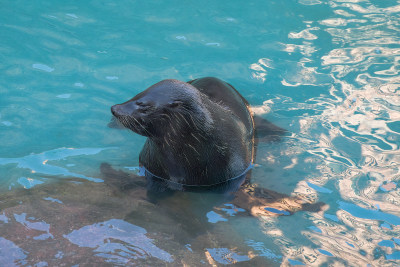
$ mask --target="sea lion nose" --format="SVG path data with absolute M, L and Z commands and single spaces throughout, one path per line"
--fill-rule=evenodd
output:
M 121 105 L 116 104 L 118 105 L 113 105 L 111 108 L 111 113 L 115 116 L 117 116 L 119 113 L 120 108 L 119 106 Z
M 132 112 L 132 108 L 128 106 L 130 106 L 131 105 L 126 105 L 126 103 L 124 104 L 118 104 L 114 105 L 111 107 L 111 111 L 113 115 L 118 117 L 119 116 L 126 116 L 131 114 Z
M 111 107 L 111 111 L 113 115 L 117 117 L 120 116 L 132 116 L 132 115 L 136 116 L 140 116 L 146 114 L 150 111 L 151 107 L 151 103 L 145 101 L 139 100 L 135 101 L 129 101 L 125 103 L 121 104 L 117 104 Z

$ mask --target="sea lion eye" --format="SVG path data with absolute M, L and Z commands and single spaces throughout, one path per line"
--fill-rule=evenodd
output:
M 168 107 L 173 108 L 175 108 L 180 106 L 184 103 L 181 101 L 176 100 L 168 103 Z

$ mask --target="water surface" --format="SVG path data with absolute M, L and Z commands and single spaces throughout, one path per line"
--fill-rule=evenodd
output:
M 336 265 L 351 266 L 397 266 L 400 261 L 400 165 L 400 98 L 399 59 L 400 3 L 396 1 L 354 0 L 320 0 L 234 2 L 206 1 L 194 2 L 118 1 L 53 3 L 48 1 L 3 1 L 0 10 L 0 171 L 0 263 L 5 266 L 170 265 L 223 265 L 233 263 L 254 266 Z M 110 106 L 128 99 L 160 80 L 170 78 L 186 81 L 205 76 L 216 76 L 234 85 L 253 106 L 256 113 L 288 130 L 288 135 L 279 142 L 259 144 L 252 181 L 257 187 L 326 204 L 319 213 L 305 210 L 292 213 L 275 205 L 258 206 L 251 210 L 238 206 L 239 200 L 206 195 L 179 193 L 162 201 L 150 201 L 142 180 L 135 175 L 140 150 L 146 138 L 128 132 L 107 128 L 110 117 Z M 105 162 L 117 171 L 101 171 L 100 165 Z

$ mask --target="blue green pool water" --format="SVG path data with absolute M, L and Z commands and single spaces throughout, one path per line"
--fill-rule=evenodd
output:
M 0 266 L 82 266 L 147 265 L 192 266 L 223 265 L 236 262 L 253 266 L 328 266 L 397 266 L 400 262 L 400 75 L 400 2 L 392 0 L 322 0 L 252 1 L 104 1 L 1 1 L 0 15 Z M 265 207 L 267 214 L 252 216 L 228 199 L 214 206 L 202 204 L 208 197 L 181 194 L 160 204 L 149 202 L 140 186 L 130 191 L 112 186 L 107 177 L 120 181 L 123 174 L 106 176 L 99 168 L 105 161 L 115 169 L 134 174 L 138 164 L 138 156 L 145 138 L 130 132 L 108 128 L 111 105 L 125 101 L 160 80 L 170 78 L 186 81 L 205 76 L 214 76 L 233 84 L 251 104 L 257 114 L 288 130 L 288 134 L 280 142 L 259 144 L 251 181 L 259 187 L 325 204 L 320 212 L 299 211 L 291 215 L 273 207 Z

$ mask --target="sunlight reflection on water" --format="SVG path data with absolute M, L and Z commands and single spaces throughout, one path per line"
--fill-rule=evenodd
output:
M 28 175 L 34 174 L 55 176 L 60 175 L 68 177 L 77 177 L 85 179 L 96 182 L 102 182 L 102 180 L 97 178 L 88 177 L 84 175 L 71 172 L 66 168 L 61 167 L 53 165 L 47 162 L 64 160 L 69 157 L 84 155 L 91 155 L 100 153 L 102 151 L 111 148 L 83 148 L 79 149 L 69 148 L 60 148 L 54 150 L 48 151 L 38 154 L 33 154 L 29 155 L 19 158 L 0 158 L 0 165 L 16 164 L 17 168 L 26 169 Z M 42 181 L 33 179 L 33 178 L 20 177 L 17 182 L 26 188 L 30 188 L 37 184 L 43 183 Z
M 143 258 L 147 258 L 147 255 L 158 258 L 167 262 L 172 262 L 173 260 L 170 254 L 156 247 L 148 237 L 146 237 L 146 230 L 140 227 L 128 223 L 121 220 L 112 219 L 108 221 L 86 226 L 80 229 L 76 230 L 64 236 L 66 238 L 72 243 L 82 247 L 87 247 L 94 248 L 97 256 L 104 257 L 110 262 L 126 264 L 132 259 Z
M 319 21 L 306 21 L 307 29 L 290 33 L 289 38 L 300 41 L 296 44 L 285 44 L 285 50 L 289 53 L 301 52 L 302 58 L 289 79 L 284 76 L 281 83 L 286 86 L 326 86 L 324 80 L 332 80 L 329 93 L 307 101 L 311 109 L 323 108 L 321 113 L 300 117 L 300 134 L 294 138 L 302 141 L 304 150 L 322 160 L 316 167 L 320 173 L 309 174 L 307 180 L 308 189 L 302 182 L 298 183 L 297 193 L 308 193 L 312 189 L 331 206 L 324 217 L 333 221 L 325 221 L 317 215 L 313 220 L 316 225 L 309 228 L 317 234 L 306 234 L 314 244 L 322 247 L 319 251 L 328 251 L 323 255 L 341 257 L 334 260 L 352 265 L 359 261 L 356 265 L 384 263 L 386 259 L 396 259 L 400 247 L 392 245 L 382 245 L 382 240 L 389 240 L 399 234 L 400 199 L 399 189 L 396 182 L 400 176 L 399 162 L 400 130 L 395 127 L 400 119 L 400 101 L 398 72 L 400 68 L 398 59 L 400 51 L 396 46 L 400 41 L 398 35 L 400 6 L 396 3 L 391 7 L 380 8 L 367 1 L 333 1 L 329 4 L 336 15 Z M 297 263 L 290 259 L 288 264 L 295 265 L 304 262 L 311 264 L 321 264 L 326 261 L 333 262 L 327 258 L 320 257 L 316 251 L 304 246 L 302 255 Z M 333 48 L 316 60 L 315 55 L 320 49 L 315 43 L 324 32 L 330 33 Z M 264 68 L 259 65 L 251 68 L 255 71 L 254 77 L 265 81 Z M 288 98 L 286 110 L 295 110 L 299 104 Z M 357 247 L 362 253 L 342 246 L 340 240 L 347 240 L 353 248 Z M 288 116 L 276 109 L 283 102 L 276 99 L 272 110 Z M 294 249 L 287 255 L 296 255 L 298 251 L 294 241 L 290 241 Z M 345 200 L 332 203 L 333 195 L 337 198 Z M 332 193 L 332 196 L 324 196 L 318 193 Z M 322 77 L 328 72 L 329 79 Z

